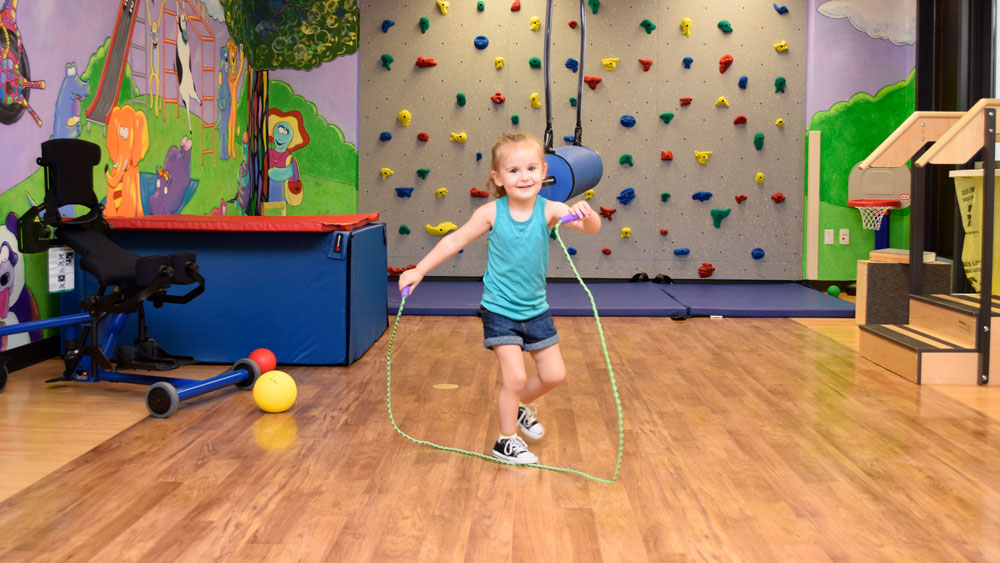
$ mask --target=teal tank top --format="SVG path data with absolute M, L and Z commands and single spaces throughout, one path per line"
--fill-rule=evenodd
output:
M 538 316 L 549 310 L 546 298 L 546 275 L 548 263 L 548 248 L 549 230 L 545 215 L 546 200 L 538 195 L 530 218 L 523 222 L 516 221 L 510 216 L 507 196 L 497 199 L 495 222 L 488 236 L 488 260 L 487 269 L 483 279 L 484 289 L 481 305 L 490 311 L 521 322 Z

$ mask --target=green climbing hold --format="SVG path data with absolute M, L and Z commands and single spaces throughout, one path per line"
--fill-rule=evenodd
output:
M 481 12 L 485 10 L 485 3 L 481 0 L 477 2 L 477 10 Z
M 513 114 L 511 117 L 511 121 L 513 125 L 515 125 L 519 124 L 519 117 L 517 114 Z
M 764 143 L 764 133 L 759 132 L 754 135 L 754 145 L 757 150 L 762 150 Z
M 661 114 L 660 113 L 659 117 L 665 124 L 669 124 L 673 118 L 675 113 L 671 112 L 666 112 Z
M 774 85 L 775 83 L 775 93 L 785 93 L 786 81 L 785 77 L 779 76 L 775 80 Z
M 381 54 L 381 65 L 387 69 L 387 70 L 391 70 L 391 64 L 395 59 L 389 54 Z
M 647 34 L 651 34 L 653 30 L 656 30 L 656 25 L 652 21 L 648 19 L 644 19 L 639 25 L 644 28 Z
M 571 107 L 576 107 L 578 102 L 576 97 L 570 97 L 569 100 Z
M 422 33 L 426 33 L 430 26 L 428 18 L 422 16 L 419 20 L 419 26 Z
M 631 154 L 626 153 L 621 156 L 618 162 L 623 165 L 627 164 L 630 166 L 634 166 L 633 157 Z
M 715 228 L 720 228 L 721 226 L 722 220 L 730 214 L 731 210 L 729 207 L 725 209 L 715 209 L 711 210 L 711 216 L 712 216 Z
M 550 230 L 550 239 L 557 240 L 557 236 L 555 231 L 555 227 L 552 227 Z
M 671 194 L 667 192 L 665 192 L 660 195 L 662 203 L 668 201 L 671 196 Z
M 541 68 L 542 64 L 541 59 L 538 57 L 531 57 L 529 60 L 529 64 L 531 67 L 536 69 Z
M 720 20 L 717 25 L 721 30 L 726 33 L 731 33 L 733 30 L 731 23 L 727 20 Z
M 430 169 L 425 168 L 421 168 L 416 171 L 418 176 L 422 179 L 426 179 L 429 173 L 430 173 Z
M 456 97 L 458 106 L 465 106 L 467 101 L 466 95 L 464 93 L 460 92 L 459 92 Z
M 600 6 L 600 0 L 588 0 L 588 5 L 589 5 L 591 9 L 593 14 L 597 14 L 599 10 Z
M 407 225 L 403 224 L 399 226 L 399 233 L 402 235 L 407 235 L 411 233 L 411 230 Z

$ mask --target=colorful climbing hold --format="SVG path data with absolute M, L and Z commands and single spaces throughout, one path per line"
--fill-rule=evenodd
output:
M 755 176 L 755 182 L 758 184 L 763 184 L 765 178 L 765 174 L 762 172 L 758 172 Z
M 718 107 L 723 106 L 728 108 L 730 105 L 727 98 L 725 96 L 721 96 L 716 100 L 715 105 Z
M 698 269 L 699 277 L 704 278 L 711 277 L 716 268 L 710 263 L 704 262 Z
M 477 10 L 482 13 L 485 9 L 485 3 L 483 0 L 479 0 L 477 3 Z
M 759 132 L 754 135 L 754 145 L 757 150 L 762 150 L 764 143 L 764 133 Z
M 541 22 L 540 18 L 537 16 L 532 16 L 529 21 L 529 30 L 534 31 L 539 31 Z
M 389 54 L 381 54 L 381 65 L 388 70 L 391 70 L 391 64 L 395 59 Z
M 741 204 L 749 198 L 744 194 L 739 194 L 735 196 L 734 197 L 734 198 L 738 204 Z
M 425 132 L 421 132 L 417 134 L 417 139 L 422 142 L 425 142 L 429 141 L 429 134 Z
M 489 198 L 489 192 L 485 190 L 480 190 L 474 187 L 470 189 L 470 194 L 472 197 L 485 198 Z
M 694 155 L 698 162 L 702 165 L 706 165 L 708 162 L 710 157 L 713 153 L 713 151 L 694 151 Z
M 738 87 L 741 89 L 746 89 L 747 87 L 748 81 L 748 77 L 744 75 L 739 78 L 738 83 Z
M 395 189 L 397 197 L 402 198 L 410 198 L 414 189 L 413 187 L 397 187 Z
M 776 192 L 778 193 L 773 194 L 770 196 L 773 201 L 777 204 L 784 202 L 786 198 L 781 192 Z
M 684 68 L 689 69 L 690 69 L 694 59 L 691 57 L 683 57 L 682 61 Z
M 389 176 L 393 175 L 394 173 L 390 168 L 384 167 L 380 169 L 380 172 L 382 180 L 386 180 Z
M 628 205 L 635 197 L 635 192 L 634 188 L 629 187 L 622 190 L 616 197 L 617 200 L 624 205 Z
M 442 236 L 458 228 L 456 224 L 447 221 L 438 224 L 437 226 L 432 226 L 429 224 L 425 225 L 426 232 L 434 236 Z
M 578 102 L 576 97 L 570 97 L 569 100 L 571 107 L 576 107 Z
M 438 188 L 435 192 L 437 198 L 439 199 L 444 197 L 448 195 L 448 191 L 446 187 L 440 187 L 442 188 Z
M 436 61 L 432 58 L 420 56 L 418 56 L 415 65 L 420 68 L 425 68 L 432 67 L 437 65 Z
M 447 10 L 451 3 L 447 0 L 437 0 L 436 3 L 442 15 L 447 15 Z
M 747 118 L 746 116 L 741 114 L 736 117 L 733 122 L 734 125 L 742 125 L 747 123 Z
M 428 18 L 422 16 L 419 20 L 419 27 L 421 31 L 421 33 L 426 33 L 430 26 Z
M 568 23 L 568 24 L 570 28 L 575 30 L 577 28 L 578 24 L 579 23 L 575 20 L 570 20 Z
M 680 104 L 682 107 L 691 105 L 693 99 L 690 97 L 681 97 L 680 100 Z
M 592 13 L 596 15 L 598 12 L 601 4 L 600 0 L 588 0 L 588 4 L 592 11 Z
M 729 216 L 731 212 L 731 208 L 724 209 L 714 209 L 710 212 L 712 217 L 715 228 L 721 228 L 722 220 Z
M 699 191 L 692 194 L 692 199 L 698 201 L 705 202 L 712 198 L 713 193 L 705 191 Z
M 690 34 L 693 23 L 691 18 L 686 17 L 682 18 L 680 26 L 682 34 L 690 38 Z
M 664 236 L 668 234 L 669 233 L 669 229 L 667 228 L 660 228 L 659 231 L 660 234 Z
M 505 61 L 504 57 L 496 57 L 495 60 L 495 66 L 497 70 L 499 70 L 503 68 Z
M 773 6 L 777 13 L 781 15 L 787 14 L 789 10 L 788 10 L 787 6 L 783 5 L 779 7 L 776 3 L 773 3 Z
M 619 62 L 619 58 L 615 57 L 607 58 L 601 59 L 601 64 L 607 69 L 605 70 L 611 71 L 615 69 L 618 62 Z
M 606 247 L 602 249 L 602 253 L 605 255 L 610 255 L 612 254 L 612 250 L 610 248 Z
M 568 246 L 567 251 L 570 256 L 575 256 L 578 252 L 574 247 L 569 247 Z
M 491 99 L 495 104 L 499 105 L 504 103 L 505 99 L 505 98 L 500 92 L 496 92 L 492 97 L 491 95 Z
M 456 101 L 457 105 L 461 106 L 465 106 L 467 102 L 467 99 L 465 94 L 461 92 L 459 92 L 456 96 Z
M 729 54 L 726 54 L 720 57 L 719 64 L 719 73 L 725 73 L 729 68 L 732 64 L 734 60 L 733 56 Z
M 479 50 L 483 50 L 487 48 L 489 44 L 489 41 L 487 37 L 483 35 L 479 35 L 474 38 L 474 44 L 475 48 Z
M 514 0 L 510 8 L 511 13 L 512 12 L 516 12 L 520 11 L 521 7 L 521 5 L 520 0 Z
M 476 162 L 481 161 L 483 156 L 481 152 L 477 152 L 476 155 Z
M 662 151 L 661 149 L 661 155 L 660 157 L 662 161 L 672 161 L 674 158 L 672 151 Z
M 774 44 L 774 47 L 777 52 L 784 52 L 788 50 L 788 46 L 787 41 L 783 40 L 778 43 Z
M 463 143 L 467 141 L 468 137 L 467 133 L 463 131 L 464 132 L 451 132 L 449 141 L 454 142 Z
M 568 58 L 565 63 L 566 68 L 570 69 L 571 71 L 575 73 L 578 71 L 579 63 L 576 59 L 572 58 Z
M 391 133 L 387 131 L 384 131 L 380 133 L 379 140 L 383 142 L 386 142 L 392 139 L 392 137 Z
M 775 121 L 775 125 L 778 127 L 783 127 L 785 123 L 783 118 L 779 118 Z
M 731 23 L 727 20 L 720 20 L 717 25 L 724 33 L 731 33 L 733 30 Z
M 511 117 L 511 121 L 513 125 L 518 125 L 519 123 L 519 115 L 514 113 Z
M 633 158 L 631 154 L 626 153 L 621 156 L 619 160 L 619 163 L 623 165 L 627 163 L 630 167 L 634 165 Z
M 641 65 L 644 72 L 648 72 L 650 69 L 653 62 L 651 59 L 638 59 L 638 60 Z
M 596 90 L 597 85 L 602 82 L 602 78 L 595 76 L 588 76 L 584 75 L 584 81 L 592 90 Z
M 665 113 L 662 113 L 658 116 L 665 124 L 669 124 L 673 118 L 675 113 L 671 112 L 663 112 Z
M 751 255 L 753 259 L 758 260 L 762 259 L 765 255 L 765 251 L 761 248 L 757 247 L 759 248 L 755 248 L 751 251 Z
M 408 110 L 404 109 L 397 114 L 397 118 L 401 123 L 404 127 L 408 127 L 412 119 L 411 113 Z
M 783 76 L 778 76 L 775 80 L 774 84 L 775 86 L 775 93 L 784 93 L 786 85 L 786 80 Z
M 542 64 L 541 58 L 537 57 L 531 57 L 529 60 L 529 66 L 532 68 L 536 69 L 541 68 Z
M 427 168 L 420 168 L 422 169 L 417 169 L 416 174 L 422 179 L 426 179 L 429 174 L 431 170 Z
M 620 238 L 624 239 L 627 238 L 631 238 L 631 229 L 628 227 L 623 227 L 620 232 Z
M 690 249 L 685 247 L 686 248 L 678 248 L 673 251 L 675 255 L 682 256 L 689 255 L 690 253 Z
M 381 25 L 381 29 L 383 33 L 387 33 L 387 31 L 396 23 L 392 20 L 386 19 L 385 21 L 384 19 Z
M 542 107 L 542 104 L 540 100 L 540 96 L 538 92 L 534 92 L 529 96 L 529 100 L 531 107 L 537 109 Z
M 564 142 L 571 144 L 575 142 L 575 135 L 567 135 L 563 137 Z
M 636 120 L 634 116 L 625 114 L 620 119 L 620 123 L 623 127 L 630 128 L 636 124 Z
M 660 194 L 661 202 L 667 202 L 671 196 L 672 195 L 668 192 L 664 192 Z
M 593 198 L 595 194 L 595 190 L 593 189 L 589 189 L 584 192 L 584 198 L 587 200 L 593 199 Z
M 656 25 L 649 19 L 645 19 L 640 22 L 640 26 L 648 33 L 646 34 L 650 34 L 656 29 Z
M 602 217 L 606 218 L 609 222 L 612 221 L 613 214 L 617 211 L 615 208 L 606 208 L 600 205 L 599 209 L 599 213 Z
M 401 224 L 398 230 L 399 233 L 403 235 L 407 235 L 411 233 L 411 229 L 405 224 Z

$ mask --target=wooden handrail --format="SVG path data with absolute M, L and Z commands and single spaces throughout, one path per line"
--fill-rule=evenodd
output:
M 1000 99 L 983 98 L 972 107 L 935 142 L 915 163 L 918 166 L 924 166 L 929 163 L 936 164 L 964 164 L 974 156 L 984 145 L 984 111 L 987 107 L 1000 108 Z
M 928 142 L 938 141 L 958 120 L 965 116 L 967 112 L 935 111 L 915 111 L 864 160 L 857 166 L 862 170 L 872 167 L 896 167 L 904 165 L 916 152 Z

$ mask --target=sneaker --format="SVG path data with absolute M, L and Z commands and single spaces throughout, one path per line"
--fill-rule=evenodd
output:
M 525 442 L 518 436 L 514 436 L 510 438 L 504 438 L 498 439 L 492 451 L 493 456 L 497 458 L 513 464 L 524 465 L 538 463 L 538 458 L 528 450 Z
M 537 411 L 537 407 L 529 406 L 519 405 L 518 410 L 518 416 L 517 423 L 520 430 L 528 437 L 534 440 L 540 439 L 544 434 L 545 430 L 543 426 L 536 420 L 534 415 Z

